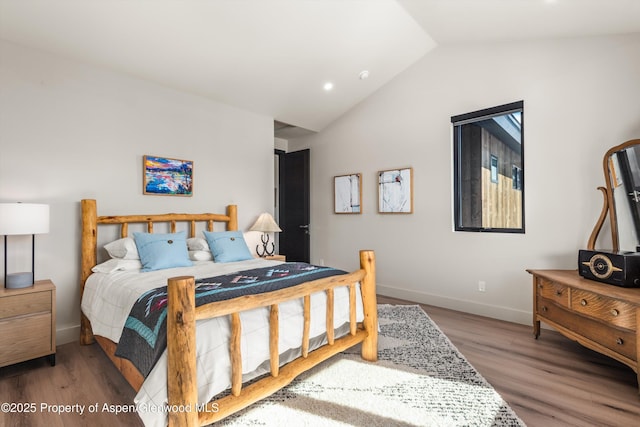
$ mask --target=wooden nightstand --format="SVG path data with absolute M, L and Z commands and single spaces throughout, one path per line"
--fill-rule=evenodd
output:
M 0 367 L 44 356 L 48 356 L 51 365 L 55 366 L 55 285 L 49 280 L 41 280 L 35 282 L 34 286 L 20 289 L 10 289 L 0 288 Z
M 272 260 L 281 261 L 286 262 L 286 257 L 285 255 L 277 254 L 275 255 L 273 255 L 264 257 L 265 259 Z

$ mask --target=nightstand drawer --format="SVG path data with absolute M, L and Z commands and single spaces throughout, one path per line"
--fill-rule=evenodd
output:
M 54 353 L 55 349 L 51 349 L 52 343 L 51 313 L 42 313 L 24 317 L 15 317 L 0 321 L 0 334 L 3 344 L 0 348 L 0 366 L 15 363 L 20 361 Z
M 51 312 L 51 294 L 50 290 L 45 292 L 38 292 L 8 296 L 0 299 L 0 319 L 5 319 L 11 317 L 36 313 L 45 312 Z
M 16 289 L 0 289 L 0 367 L 48 355 L 51 365 L 55 366 L 55 315 L 56 311 L 55 300 L 55 285 L 49 280 L 39 280 L 31 287 Z

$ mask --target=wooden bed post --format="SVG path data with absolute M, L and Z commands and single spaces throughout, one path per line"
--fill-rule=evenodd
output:
M 228 205 L 227 208 L 227 215 L 228 215 L 230 219 L 227 225 L 227 231 L 234 231 L 238 230 L 237 209 L 237 205 Z
M 81 266 L 80 287 L 81 293 L 80 298 L 82 299 L 85 283 L 87 279 L 92 272 L 91 268 L 97 264 L 97 256 L 96 252 L 97 240 L 97 215 L 96 200 L 88 199 L 83 199 L 81 202 Z M 94 343 L 94 338 L 90 323 L 84 314 L 81 312 L 81 319 L 80 342 L 83 345 L 88 345 Z
M 361 267 L 366 273 L 361 283 L 361 291 L 363 303 L 364 317 L 363 323 L 368 335 L 362 343 L 362 358 L 369 361 L 378 361 L 378 353 L 377 349 L 378 335 L 377 301 L 376 294 L 376 278 L 375 255 L 374 251 L 370 250 L 360 250 L 360 263 Z
M 167 342 L 168 383 L 169 427 L 190 427 L 199 425 L 197 401 L 198 397 L 197 385 L 196 348 L 195 279 L 191 276 L 182 276 L 168 279 L 167 337 L 171 337 Z M 178 410 L 171 409 L 175 405 Z

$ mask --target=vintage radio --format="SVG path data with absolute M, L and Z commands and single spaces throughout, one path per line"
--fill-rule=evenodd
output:
M 615 252 L 584 250 L 580 250 L 579 255 L 578 266 L 579 274 L 585 278 L 623 287 L 640 287 L 640 252 L 619 251 Z

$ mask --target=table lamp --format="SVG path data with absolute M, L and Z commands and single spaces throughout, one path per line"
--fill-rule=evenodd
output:
M 4 235 L 4 283 L 6 288 L 17 289 L 32 286 L 34 282 L 35 250 L 35 234 L 45 234 L 49 232 L 49 205 L 42 204 L 20 203 L 0 203 L 0 235 Z M 7 274 L 7 236 L 12 235 L 28 235 L 32 235 L 32 265 L 31 272 L 23 272 Z
M 268 249 L 269 237 L 268 233 L 275 232 L 280 232 L 282 231 L 270 213 L 262 213 L 250 229 L 250 231 L 258 231 L 263 233 L 261 237 L 262 245 L 262 252 L 258 244 L 256 247 L 256 252 L 260 257 L 264 257 L 273 255 L 275 250 L 275 243 L 271 241 L 271 250 Z

